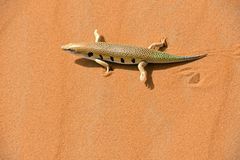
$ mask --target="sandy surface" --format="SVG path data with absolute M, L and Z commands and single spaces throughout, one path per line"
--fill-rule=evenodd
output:
M 0 5 L 0 95 L 0 160 L 37 159 L 51 160 L 60 159 L 75 160 L 79 159 L 100 160 L 128 160 L 173 160 L 188 159 L 235 160 L 240 159 L 240 9 L 240 2 L 236 0 L 201 0 L 197 1 L 135 0 L 131 1 L 119 0 L 114 2 L 109 0 L 86 1 L 82 0 L 51 0 L 33 1 L 27 0 L 13 1 L 1 0 Z M 202 53 L 209 53 L 206 58 L 191 63 L 175 65 L 148 65 L 149 76 L 148 88 L 139 81 L 139 73 L 135 67 L 112 65 L 114 71 L 112 75 L 106 78 L 102 76 L 104 69 L 90 61 L 81 59 L 61 51 L 60 46 L 66 43 L 84 41 L 89 42 L 94 41 L 93 31 L 96 27 L 104 35 L 108 42 L 136 45 L 146 47 L 151 43 L 158 41 L 164 36 L 168 38 L 167 52 L 178 55 L 190 55 Z

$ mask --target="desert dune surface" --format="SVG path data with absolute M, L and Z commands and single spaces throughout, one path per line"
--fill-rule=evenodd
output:
M 0 5 L 0 95 L 0 160 L 7 160 L 108 160 L 235 160 L 240 160 L 240 9 L 240 1 L 234 0 L 186 0 L 182 1 L 174 0 L 134 0 L 130 1 L 120 0 L 116 1 L 104 0 L 87 1 L 83 0 L 48 0 L 34 1 L 26 0 L 13 1 L 1 0 Z M 146 47 L 166 36 L 168 45 L 166 52 L 177 55 L 187 55 L 208 54 L 207 57 L 189 63 L 167 64 L 151 64 L 147 65 L 148 80 L 146 85 L 139 81 L 139 72 L 136 66 L 130 66 L 118 64 L 110 64 L 113 69 L 112 74 L 107 77 L 103 77 L 104 69 L 94 62 L 65 52 L 61 49 L 62 45 L 73 42 L 94 42 L 93 32 L 96 28 L 105 37 L 106 42 Z

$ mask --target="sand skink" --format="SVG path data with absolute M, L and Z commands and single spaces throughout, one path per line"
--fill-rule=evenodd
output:
M 110 75 L 110 67 L 107 62 L 132 65 L 137 65 L 140 72 L 140 81 L 146 82 L 147 78 L 147 73 L 145 69 L 148 63 L 171 63 L 191 61 L 196 60 L 202 58 L 206 56 L 206 54 L 191 56 L 180 56 L 168 54 L 159 50 L 167 46 L 166 39 L 162 39 L 159 43 L 153 43 L 147 48 L 138 47 L 125 45 L 106 43 L 102 35 L 98 34 L 97 30 L 94 31 L 95 39 L 95 43 L 71 43 L 61 46 L 63 50 L 69 51 L 74 54 L 83 56 L 83 57 L 94 61 L 102 66 L 106 69 L 105 76 Z

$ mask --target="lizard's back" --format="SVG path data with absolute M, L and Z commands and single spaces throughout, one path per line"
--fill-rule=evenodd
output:
M 167 54 L 167 53 L 151 49 L 140 47 L 131 46 L 125 45 L 114 44 L 102 42 L 98 42 L 96 43 L 90 43 L 86 46 L 92 49 L 91 50 L 91 51 L 98 56 L 103 60 L 112 62 L 117 63 L 132 64 L 136 64 L 143 60 L 149 63 L 170 63 L 186 61 L 198 59 L 202 57 L 202 55 L 198 56 L 179 56 Z

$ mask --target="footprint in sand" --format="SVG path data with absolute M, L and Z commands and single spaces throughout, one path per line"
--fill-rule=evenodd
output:
M 190 85 L 191 84 L 195 84 L 199 82 L 200 80 L 200 73 L 198 73 L 194 74 L 189 80 Z
M 201 76 L 200 78 L 200 73 L 197 73 L 193 71 L 190 71 L 193 69 L 190 67 L 185 67 L 187 68 L 180 69 L 181 74 L 187 77 L 189 77 L 188 82 L 190 84 L 195 84 L 199 83 L 201 79 L 200 80 Z

